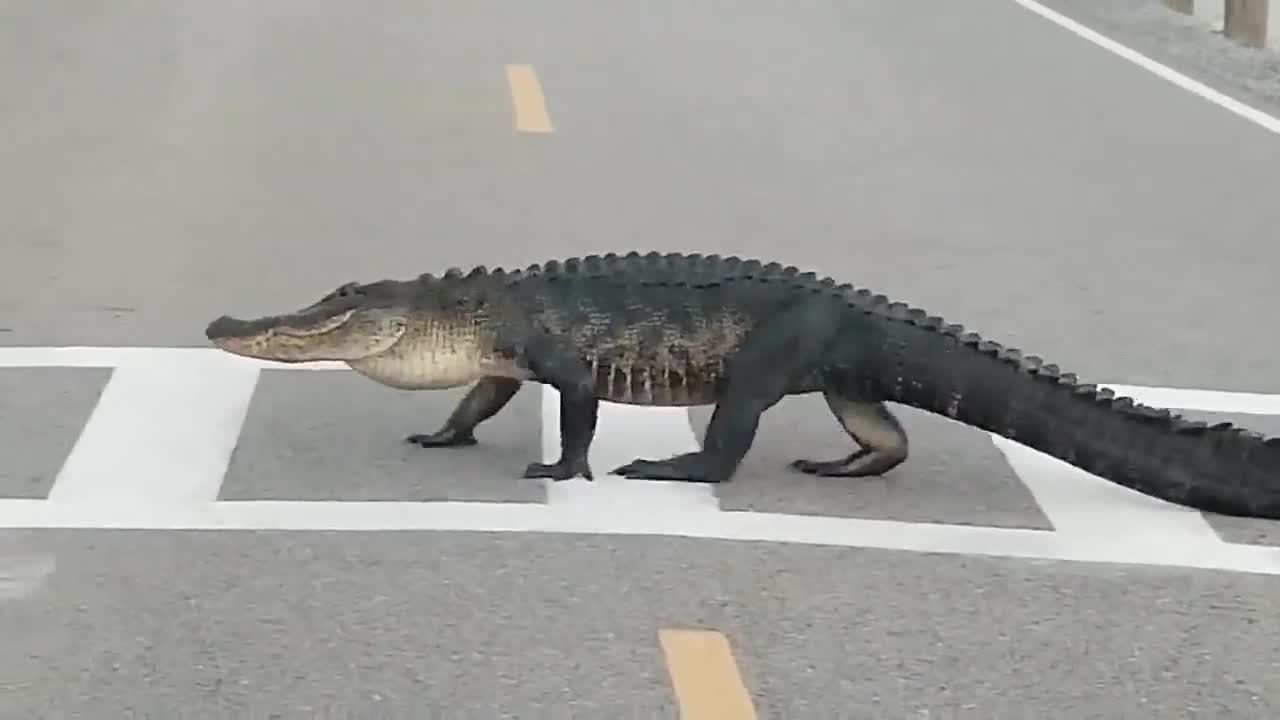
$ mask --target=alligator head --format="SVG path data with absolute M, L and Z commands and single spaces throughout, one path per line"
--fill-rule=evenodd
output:
M 205 330 L 206 337 L 218 348 L 230 353 L 252 358 L 291 363 L 318 361 L 358 361 L 385 352 L 399 341 L 408 328 L 410 305 L 405 284 L 392 281 L 381 281 L 369 284 L 346 283 L 311 305 L 292 313 L 246 320 L 223 316 L 212 321 Z

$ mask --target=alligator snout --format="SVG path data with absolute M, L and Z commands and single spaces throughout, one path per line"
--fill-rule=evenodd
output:
M 206 329 L 205 334 L 208 339 L 213 340 L 221 338 L 233 337 L 242 334 L 246 328 L 247 323 L 229 316 L 223 315 L 210 322 Z

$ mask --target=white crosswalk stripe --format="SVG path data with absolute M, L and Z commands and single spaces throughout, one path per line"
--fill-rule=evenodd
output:
M 662 457 L 698 448 L 698 440 L 683 409 L 603 405 L 591 459 L 598 481 L 546 482 L 546 502 L 217 500 L 264 367 L 274 367 L 206 349 L 158 348 L 0 348 L 0 367 L 108 367 L 114 370 L 45 499 L 0 498 L 0 528 L 270 529 L 379 531 L 408 529 L 668 535 L 1099 562 L 1141 563 L 1280 574 L 1280 547 L 1226 542 L 1203 515 L 1116 486 L 999 437 L 993 439 L 1052 524 L 1052 530 L 721 510 L 713 486 L 626 480 L 607 475 L 609 469 L 636 457 Z M 1181 408 L 1280 415 L 1280 396 L 1112 386 L 1142 400 Z M 546 462 L 558 455 L 558 400 L 554 390 L 535 388 L 540 394 L 542 456 Z M 342 365 L 322 364 L 271 371 L 346 371 Z M 510 483 L 520 482 L 519 467 L 510 467 Z
M 58 475 L 47 501 L 53 504 L 102 508 L 121 506 L 165 506 L 203 504 L 215 500 L 257 381 L 259 370 L 245 363 L 229 362 L 212 354 L 191 355 L 178 362 L 139 355 L 115 367 L 88 422 Z

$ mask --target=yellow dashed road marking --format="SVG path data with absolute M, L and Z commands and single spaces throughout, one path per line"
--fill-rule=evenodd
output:
M 553 131 L 539 79 L 531 65 L 507 65 L 506 70 L 512 98 L 516 129 L 525 132 L 549 133 Z
M 740 675 L 727 638 L 721 633 L 713 631 L 662 629 L 659 636 L 680 711 L 680 720 L 756 720 L 757 716 L 748 691 Z

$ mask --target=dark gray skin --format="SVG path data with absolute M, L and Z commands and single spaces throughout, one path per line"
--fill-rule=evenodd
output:
M 548 384 L 560 393 L 561 455 L 555 464 L 530 463 L 524 478 L 593 478 L 587 459 L 596 424 L 599 401 L 668 406 L 715 405 L 702 450 L 664 459 L 637 459 L 612 471 L 626 477 L 713 483 L 728 482 L 753 442 L 761 415 L 785 396 L 821 392 L 833 415 L 859 448 L 837 460 L 795 460 L 791 467 L 809 474 L 836 477 L 880 476 L 908 458 L 909 439 L 885 403 L 892 401 L 941 415 L 1022 443 L 1125 487 L 1184 506 L 1229 515 L 1280 519 L 1280 442 L 1224 423 L 1209 426 L 1078 381 L 1075 376 L 906 305 L 780 264 L 715 256 L 633 253 L 556 260 L 517 271 L 487 270 L 343 286 L 299 312 L 247 321 L 219 317 L 206 330 L 211 342 L 231 353 L 286 362 L 341 360 L 380 383 L 408 390 L 475 385 L 437 432 L 407 438 L 424 448 L 474 445 L 476 426 L 498 413 L 527 381 Z

